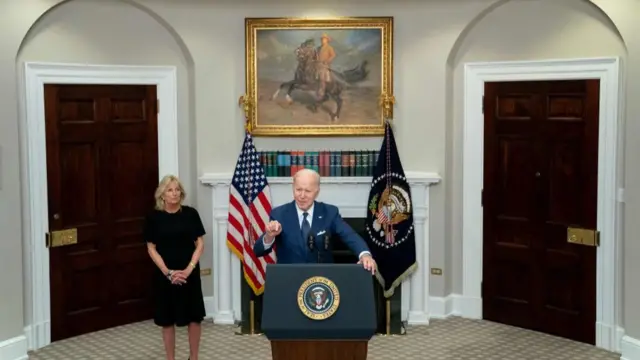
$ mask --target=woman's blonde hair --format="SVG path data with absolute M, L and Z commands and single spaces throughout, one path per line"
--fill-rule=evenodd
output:
M 181 194 L 180 197 L 180 203 L 182 204 L 186 196 L 186 193 L 183 186 L 180 181 L 176 176 L 172 175 L 167 175 L 162 178 L 155 192 L 155 208 L 158 210 L 164 210 L 164 201 L 162 197 L 164 194 L 167 188 L 171 183 L 175 182 L 179 189 Z

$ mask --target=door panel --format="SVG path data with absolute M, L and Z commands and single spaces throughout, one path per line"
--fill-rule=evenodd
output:
M 158 177 L 156 86 L 84 85 L 45 85 L 45 99 L 49 217 L 50 231 L 77 228 L 78 244 L 50 248 L 52 341 L 152 317 L 150 280 L 153 265 L 148 257 L 142 237 L 142 224 L 144 217 L 154 205 L 153 195 Z
M 571 226 L 596 229 L 599 80 L 575 81 L 513 82 L 485 83 L 485 134 L 483 206 L 484 217 L 483 278 L 483 313 L 485 319 L 540 331 L 589 343 L 595 343 L 596 261 L 596 248 L 567 243 L 567 228 Z

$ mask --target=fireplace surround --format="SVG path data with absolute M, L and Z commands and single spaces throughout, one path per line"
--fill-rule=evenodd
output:
M 209 314 L 217 324 L 234 324 L 242 318 L 241 309 L 241 279 L 240 262 L 228 249 L 226 245 L 229 187 L 232 173 L 206 173 L 200 179 L 201 183 L 212 188 L 211 198 L 213 213 L 212 229 L 213 243 L 212 249 L 213 259 L 212 279 L 213 283 L 213 296 Z M 401 318 L 410 324 L 425 325 L 429 323 L 430 314 L 429 299 L 429 194 L 430 186 L 440 182 L 440 177 L 437 173 L 414 172 L 406 172 L 406 176 L 411 188 L 416 236 L 416 250 L 418 269 L 411 277 L 402 284 L 402 295 Z M 366 216 L 366 209 L 371 183 L 371 177 L 322 177 L 321 188 L 318 200 L 337 206 L 343 218 L 361 218 Z M 273 177 L 268 179 L 271 191 L 272 205 L 276 206 L 292 201 L 291 177 Z

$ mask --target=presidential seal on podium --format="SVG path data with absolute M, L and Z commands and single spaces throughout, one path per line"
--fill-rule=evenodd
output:
M 304 315 L 313 320 L 324 320 L 332 316 L 338 309 L 340 302 L 340 294 L 338 288 L 332 281 L 325 277 L 319 276 L 314 276 L 304 281 L 300 287 L 297 296 L 298 306 Z

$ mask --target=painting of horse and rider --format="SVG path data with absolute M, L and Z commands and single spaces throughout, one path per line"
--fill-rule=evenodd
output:
M 247 19 L 247 92 L 255 101 L 251 121 L 254 135 L 378 135 L 384 133 L 384 121 L 379 101 L 383 94 L 392 95 L 392 17 L 380 18 L 350 18 L 325 20 L 287 19 Z

